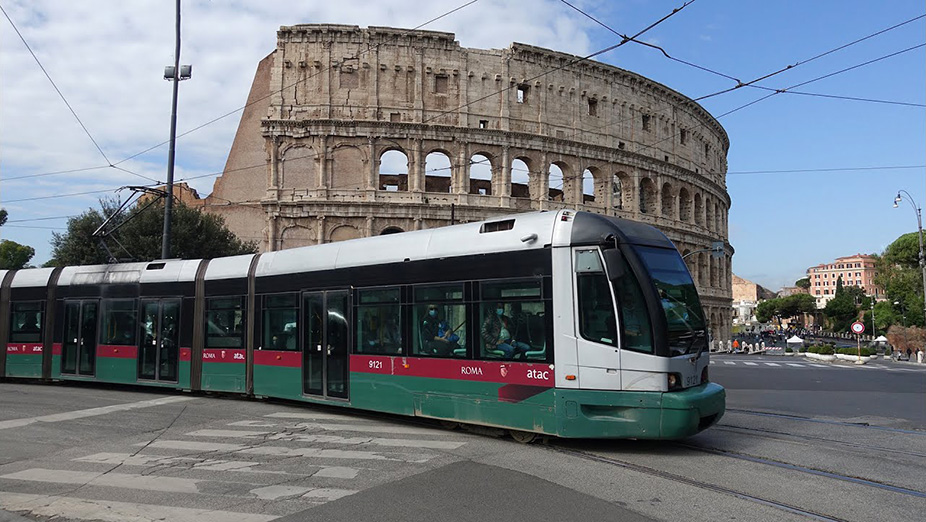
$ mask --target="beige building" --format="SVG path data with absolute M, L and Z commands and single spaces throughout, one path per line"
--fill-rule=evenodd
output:
M 755 283 L 735 275 L 732 276 L 732 321 L 734 325 L 750 325 L 756 323 L 755 311 L 760 301 L 775 298 L 776 294 Z
M 203 206 L 222 216 L 240 238 L 259 240 L 266 251 L 387 233 L 436 227 L 517 212 L 569 208 L 623 217 L 657 226 L 680 248 L 697 283 L 715 340 L 730 337 L 731 270 L 727 219 L 730 201 L 725 182 L 728 137 L 719 123 L 697 103 L 672 89 L 626 70 L 550 50 L 516 43 L 505 49 L 462 48 L 452 33 L 338 25 L 298 25 L 279 29 L 276 49 L 258 64 L 250 94 L 222 176 Z M 707 250 L 715 240 L 726 244 L 724 255 L 714 259 Z
M 856 286 L 860 288 L 868 295 L 878 299 L 883 298 L 883 290 L 874 284 L 874 277 L 876 273 L 874 256 L 864 254 L 854 254 L 856 255 L 837 258 L 834 262 L 815 266 L 807 269 L 807 275 L 810 281 L 810 292 L 816 299 L 818 309 L 825 308 L 826 304 L 835 296 L 837 282 L 841 277 L 843 286 Z

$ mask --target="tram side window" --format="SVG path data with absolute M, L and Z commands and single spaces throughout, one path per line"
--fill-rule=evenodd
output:
M 541 279 L 523 281 L 481 282 L 480 323 L 480 358 L 547 360 L 552 351 L 547 351 L 547 331 L 548 303 L 542 299 Z
M 650 318 L 645 305 L 645 301 L 638 282 L 632 275 L 632 271 L 626 266 L 626 262 L 621 258 L 623 276 L 612 282 L 617 301 L 621 319 L 622 349 L 628 349 L 653 354 L 654 350 L 652 339 Z
M 357 338 L 356 353 L 375 354 L 400 354 L 404 351 L 401 332 L 402 312 L 399 287 L 389 289 L 376 289 L 360 290 L 356 315 L 357 319 Z
M 31 302 L 12 303 L 11 312 L 11 322 L 10 343 L 42 343 L 42 302 L 37 301 Z
M 205 348 L 242 348 L 244 344 L 245 327 L 244 302 L 244 297 L 240 296 L 233 297 L 210 298 L 206 300 L 206 329 Z
M 598 343 L 616 346 L 617 342 L 616 322 L 609 282 L 606 275 L 597 249 L 576 250 L 575 265 L 580 335 L 585 339 Z
M 467 353 L 466 326 L 466 309 L 462 284 L 416 287 L 414 292 L 413 321 L 415 331 L 413 351 L 413 355 L 440 357 L 465 357 Z
M 267 295 L 263 297 L 262 343 L 261 348 L 268 350 L 298 350 L 298 317 L 299 307 L 297 293 L 289 294 Z
M 121 299 L 117 300 L 102 300 L 102 324 L 100 342 L 107 345 L 115 345 L 132 346 L 136 344 L 136 301 L 132 299 Z

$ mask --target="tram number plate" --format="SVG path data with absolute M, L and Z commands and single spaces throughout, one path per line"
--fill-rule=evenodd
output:
M 693 374 L 684 377 L 684 387 L 698 386 L 699 382 L 699 377 L 697 374 Z
M 369 368 L 371 369 L 375 369 L 379 370 L 383 369 L 383 365 L 382 361 L 371 360 L 370 362 L 369 360 Z

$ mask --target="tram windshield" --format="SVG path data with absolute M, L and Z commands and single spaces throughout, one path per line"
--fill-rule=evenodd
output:
M 649 271 L 658 293 L 667 320 L 669 348 L 671 356 L 697 352 L 706 346 L 705 323 L 701 303 L 694 283 L 683 261 L 676 250 L 639 246 L 636 250 Z

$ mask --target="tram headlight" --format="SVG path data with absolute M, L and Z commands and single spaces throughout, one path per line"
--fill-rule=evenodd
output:
M 708 366 L 705 366 L 702 371 L 701 374 L 701 384 L 705 383 L 709 381 L 709 377 Z
M 674 373 L 670 373 L 667 375 L 668 389 L 670 391 L 681 388 L 681 382 L 682 382 L 680 374 Z

